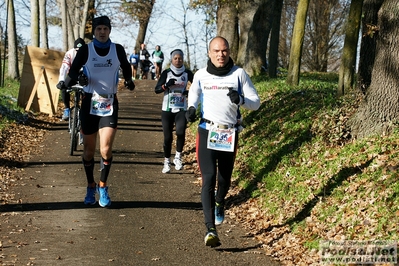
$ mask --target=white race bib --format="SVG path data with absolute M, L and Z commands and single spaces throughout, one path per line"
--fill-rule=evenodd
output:
M 185 100 L 185 96 L 180 92 L 175 92 L 171 91 L 169 94 L 169 106 L 171 109 L 174 108 L 184 108 Z
M 210 149 L 222 151 L 232 152 L 234 151 L 235 135 L 235 129 L 234 127 L 227 129 L 221 129 L 216 126 L 212 125 L 209 130 L 207 144 L 207 148 Z
M 100 116 L 109 116 L 113 114 L 113 110 L 114 94 L 108 94 L 102 95 L 95 92 L 94 92 L 92 97 L 91 99 L 91 103 L 90 114 Z

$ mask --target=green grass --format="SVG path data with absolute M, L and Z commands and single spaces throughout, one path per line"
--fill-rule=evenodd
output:
M 4 86 L 0 88 L 0 129 L 6 127 L 10 123 L 15 121 L 19 121 L 24 118 L 24 112 L 23 108 L 17 106 L 17 102 L 19 89 L 20 85 L 19 81 L 5 78 L 4 82 Z
M 351 141 L 346 122 L 356 109 L 358 101 L 355 93 L 351 93 L 340 99 L 336 98 L 337 75 L 331 74 L 310 73 L 302 75 L 299 86 L 290 89 L 285 83 L 285 78 L 271 79 L 264 77 L 252 78 L 262 101 L 260 109 L 252 112 L 244 111 L 246 129 L 241 133 L 234 177 L 234 183 L 247 194 L 264 202 L 263 206 L 266 220 L 272 221 L 272 226 L 288 225 L 294 233 L 303 238 L 309 238 L 307 245 L 312 248 L 315 241 L 337 237 L 348 239 L 398 239 L 399 211 L 399 200 L 397 196 L 399 190 L 397 168 L 399 164 L 398 140 L 399 134 L 395 133 L 388 137 L 372 137 L 355 141 Z M 307 221 L 312 221 L 311 228 Z

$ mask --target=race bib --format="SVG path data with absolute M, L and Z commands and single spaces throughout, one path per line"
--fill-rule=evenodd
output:
M 223 129 L 217 128 L 217 126 L 211 126 L 209 130 L 207 144 L 207 148 L 210 149 L 221 151 L 232 152 L 234 151 L 235 135 L 235 128 Z
M 157 63 L 161 63 L 162 62 L 162 58 L 161 58 L 158 56 L 154 56 L 154 61 Z
M 114 95 L 112 94 L 106 94 L 104 95 L 94 92 L 92 97 L 91 99 L 91 103 L 90 114 L 100 116 L 109 116 L 113 114 L 113 107 Z
M 173 92 L 173 91 L 169 93 L 169 107 L 172 108 L 184 108 L 185 98 L 181 92 Z
M 137 59 L 134 57 L 132 57 L 131 60 L 131 64 L 136 64 L 137 63 Z
M 145 60 L 145 58 L 146 60 L 145 55 L 140 55 L 140 60 Z

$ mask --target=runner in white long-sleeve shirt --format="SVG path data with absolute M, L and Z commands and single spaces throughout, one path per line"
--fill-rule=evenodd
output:
M 205 237 L 205 242 L 207 246 L 215 247 L 221 244 L 215 227 L 224 221 L 224 207 L 225 199 L 231 183 L 231 179 L 236 153 L 241 118 L 240 107 L 256 111 L 260 105 L 260 100 L 256 90 L 248 75 L 243 69 L 236 66 L 230 56 L 229 44 L 225 38 L 218 36 L 210 41 L 208 55 L 210 59 L 206 67 L 195 73 L 188 97 L 188 110 L 185 116 L 190 123 L 196 120 L 196 109 L 200 103 L 200 120 L 197 135 L 197 159 L 202 178 L 202 187 L 201 198 L 207 231 Z M 215 196 L 216 180 L 217 182 L 217 191 Z

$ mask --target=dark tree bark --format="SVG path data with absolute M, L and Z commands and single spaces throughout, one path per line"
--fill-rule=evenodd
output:
M 236 63 L 244 68 L 247 73 L 251 76 L 259 74 L 262 70 L 262 66 L 266 65 L 266 54 L 268 39 L 272 24 L 272 13 L 274 9 L 273 0 L 249 0 L 240 2 L 239 16 L 240 26 L 240 31 L 239 50 Z
M 367 91 L 364 99 L 356 113 L 351 119 L 349 125 L 351 125 L 352 135 L 359 138 L 374 135 L 389 134 L 392 130 L 399 119 L 399 84 L 398 80 L 399 74 L 399 49 L 397 49 L 399 42 L 399 27 L 398 5 L 397 0 L 385 0 L 382 5 L 378 13 L 378 19 L 377 26 L 379 30 L 379 38 L 377 39 L 375 59 L 370 86 Z
M 376 45 L 378 37 L 378 27 L 377 29 L 378 12 L 384 0 L 364 0 L 363 9 L 362 28 L 362 32 L 360 52 L 360 57 L 358 73 L 357 86 L 360 91 L 365 94 L 367 90 L 370 85 L 372 77 L 372 71 L 374 64 L 376 49 Z
M 283 5 L 283 1 L 279 0 L 275 0 L 275 4 L 273 13 L 272 28 L 270 38 L 269 56 L 268 57 L 267 67 L 268 73 L 270 78 L 276 78 L 277 76 L 278 60 L 278 54 L 279 46 L 281 18 Z

